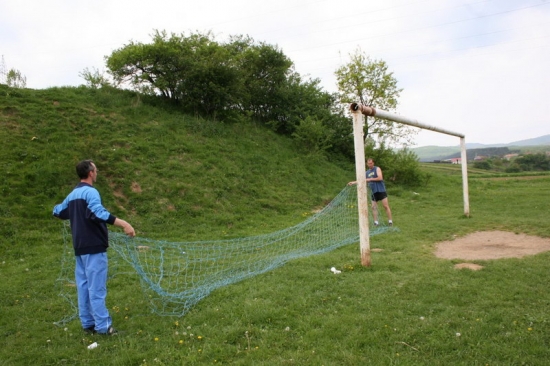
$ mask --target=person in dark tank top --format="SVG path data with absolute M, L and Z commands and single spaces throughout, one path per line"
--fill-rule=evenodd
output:
M 384 182 L 381 167 L 375 166 L 374 159 L 370 158 L 367 161 L 368 170 L 366 172 L 366 180 L 371 191 L 373 217 L 375 226 L 379 226 L 378 209 L 378 202 L 381 202 L 385 210 L 388 220 L 388 225 L 391 226 L 393 225 L 392 215 L 388 200 L 386 188 Z M 353 185 L 357 183 L 356 181 L 348 182 L 348 185 Z

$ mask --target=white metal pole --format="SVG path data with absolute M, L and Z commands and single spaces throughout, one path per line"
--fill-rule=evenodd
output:
M 465 137 L 464 134 L 443 129 L 438 127 L 432 126 L 422 123 L 417 120 L 398 115 L 382 110 L 381 110 L 355 103 L 352 103 L 350 106 L 351 111 L 356 110 L 361 111 L 361 113 L 367 116 L 371 116 L 388 120 L 412 126 L 430 130 L 438 132 L 463 138 Z
M 366 179 L 365 151 L 364 149 L 363 126 L 364 116 L 357 111 L 352 111 L 353 119 L 354 144 L 355 150 L 355 160 L 358 202 L 359 224 L 361 263 L 364 267 L 369 267 L 371 264 L 369 236 L 368 213 L 367 184 Z
M 461 136 L 460 142 L 461 140 L 461 154 L 462 176 L 463 188 L 464 210 L 464 214 L 467 218 L 470 216 L 469 207 L 469 195 L 468 186 L 467 163 L 467 153 L 466 149 L 465 138 Z

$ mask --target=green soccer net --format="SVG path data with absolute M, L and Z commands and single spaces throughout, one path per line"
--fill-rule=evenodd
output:
M 281 266 L 290 260 L 327 252 L 348 244 L 357 243 L 359 238 L 357 198 L 357 190 L 355 186 L 346 186 L 326 207 L 298 225 L 269 234 L 235 239 L 185 242 L 168 242 L 136 237 L 130 238 L 120 233 L 110 233 L 110 273 L 123 263 L 128 263 L 139 277 L 142 289 L 150 303 L 152 311 L 160 315 L 172 315 L 183 316 L 193 306 L 216 289 L 271 270 Z M 65 229 L 65 246 L 62 270 L 58 280 L 61 296 L 71 303 L 73 314 L 60 321 L 59 325 L 76 318 L 76 291 L 74 287 L 74 259 L 69 231 Z M 370 215 L 370 236 L 397 229 L 383 224 L 383 219 L 378 226 L 374 226 Z

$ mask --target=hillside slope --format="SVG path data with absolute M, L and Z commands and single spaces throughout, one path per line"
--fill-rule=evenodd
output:
M 74 166 L 81 159 L 93 159 L 99 168 L 99 177 L 96 186 L 101 192 L 105 206 L 113 213 L 131 221 L 139 235 L 170 240 L 207 239 L 268 232 L 300 221 L 313 210 L 324 205 L 337 194 L 354 175 L 352 166 L 344 167 L 328 162 L 325 158 L 302 151 L 289 139 L 248 121 L 228 124 L 181 114 L 175 107 L 128 91 L 79 88 L 55 88 L 44 90 L 12 89 L 0 84 L 0 189 L 2 196 L 0 207 L 0 235 L 13 242 L 30 227 L 40 230 L 59 230 L 59 221 L 51 217 L 51 208 L 66 196 L 77 182 Z

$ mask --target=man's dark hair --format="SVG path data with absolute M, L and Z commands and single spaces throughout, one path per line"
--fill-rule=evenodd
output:
M 91 160 L 83 160 L 76 165 L 76 172 L 80 179 L 84 179 L 88 178 L 89 172 L 93 171 L 94 170 L 93 161 Z

